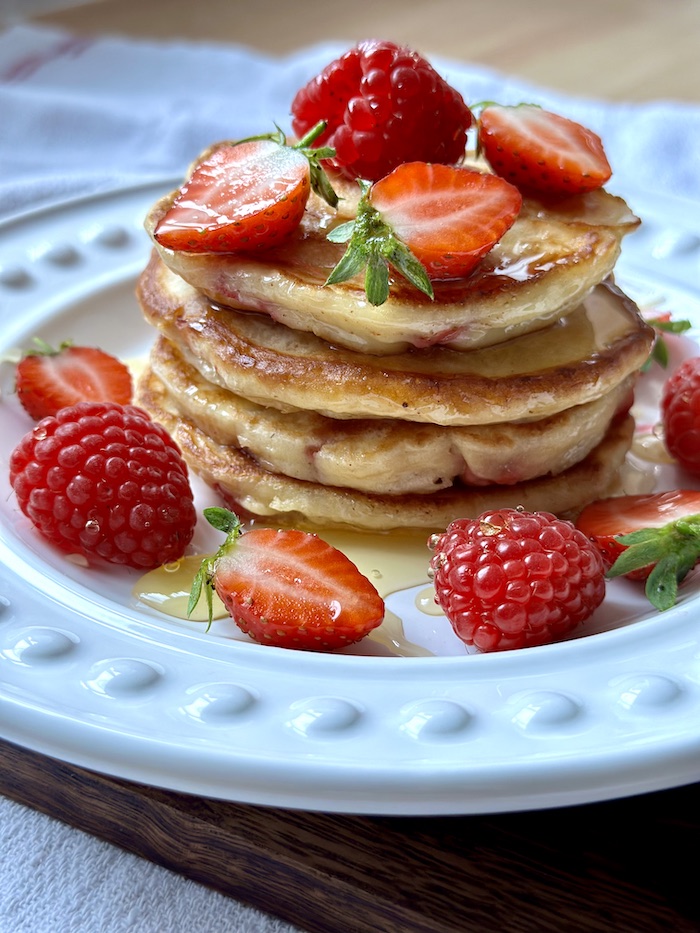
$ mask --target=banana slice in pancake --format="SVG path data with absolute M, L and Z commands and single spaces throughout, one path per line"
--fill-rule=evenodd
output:
M 149 360 L 150 370 L 161 383 L 168 410 L 177 413 L 218 444 L 239 448 L 266 470 L 302 480 L 377 494 L 431 493 L 459 482 L 475 485 L 519 483 L 541 475 L 560 473 L 585 457 L 602 440 L 613 417 L 631 401 L 634 379 L 632 375 L 600 398 L 541 420 L 484 426 L 449 427 L 383 419 L 346 420 L 329 418 L 310 411 L 285 412 L 249 401 L 211 383 L 185 361 L 174 345 L 161 336 L 152 349 Z
M 488 508 L 507 506 L 549 511 L 562 515 L 577 513 L 590 501 L 613 492 L 633 436 L 634 423 L 629 416 L 614 421 L 601 443 L 583 460 L 556 476 L 549 475 L 510 486 L 457 486 L 428 494 L 380 495 L 300 480 L 268 471 L 235 447 L 222 445 L 209 437 L 171 405 L 163 384 L 147 369 L 139 380 L 138 399 L 170 433 L 181 449 L 191 469 L 220 494 L 238 514 L 272 520 L 276 523 L 320 529 L 345 528 L 368 531 L 412 530 L 424 529 L 428 532 L 444 529 L 454 518 L 476 515 Z
M 651 349 L 655 331 L 641 319 L 635 304 L 610 282 L 597 286 L 574 311 L 550 326 L 492 347 L 462 352 L 442 346 L 379 357 L 332 346 L 311 333 L 291 330 L 266 316 L 218 307 L 172 271 L 154 254 L 138 281 L 137 293 L 146 319 L 177 346 L 182 354 L 207 380 L 259 404 L 286 410 L 302 409 L 337 418 L 388 418 L 445 425 L 480 425 L 542 418 L 602 397 L 643 365 Z
M 439 345 L 461 350 L 485 347 L 540 328 L 578 305 L 590 290 L 611 273 L 618 258 L 623 237 L 640 223 L 622 199 L 601 190 L 554 205 L 527 200 L 513 226 L 467 279 L 435 283 L 435 297 L 432 301 L 398 276 L 392 283 L 391 297 L 380 307 L 372 307 L 365 296 L 361 278 L 328 287 L 323 284 L 342 254 L 345 245 L 331 243 L 326 235 L 334 225 L 351 217 L 359 189 L 347 182 L 340 192 L 344 200 L 336 212 L 312 192 L 302 224 L 286 244 L 259 254 L 196 254 L 169 250 L 154 242 L 164 262 L 185 280 L 221 305 L 260 312 L 293 329 L 307 331 L 337 346 L 380 355 Z M 152 207 L 144 224 L 151 237 L 177 192 L 172 192 Z

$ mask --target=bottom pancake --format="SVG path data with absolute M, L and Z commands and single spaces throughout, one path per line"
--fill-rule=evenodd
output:
M 241 449 L 268 471 L 323 485 L 340 486 L 375 494 L 432 493 L 459 480 L 470 485 L 515 484 L 544 474 L 562 472 L 586 456 L 602 439 L 613 417 L 630 404 L 635 376 L 631 376 L 597 399 L 539 420 L 495 425 L 453 426 L 432 425 L 388 419 L 334 419 L 309 411 L 285 411 L 256 404 L 206 380 L 162 335 L 153 346 L 148 364 L 162 384 L 169 400 L 167 405 L 216 442 Z
M 365 493 L 296 479 L 266 470 L 239 449 L 217 443 L 180 414 L 170 401 L 162 382 L 148 369 L 139 380 L 137 400 L 174 438 L 193 472 L 218 491 L 232 509 L 242 516 L 259 518 L 279 524 L 318 529 L 342 528 L 375 532 L 405 529 L 439 531 L 456 518 L 477 515 L 488 508 L 521 506 L 528 511 L 548 511 L 560 515 L 575 514 L 591 501 L 612 494 L 633 438 L 634 422 L 629 416 L 614 421 L 601 443 L 584 459 L 564 472 L 508 486 L 456 486 L 427 494 L 383 495 Z

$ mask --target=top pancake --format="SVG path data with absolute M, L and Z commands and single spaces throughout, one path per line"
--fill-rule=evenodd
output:
M 327 238 L 328 229 L 352 216 L 360 189 L 347 183 L 340 186 L 341 204 L 336 211 L 312 193 L 300 228 L 285 245 L 256 254 L 200 254 L 169 250 L 155 244 L 164 262 L 176 273 L 217 303 L 235 308 L 258 311 L 291 328 L 312 333 L 337 346 L 374 354 L 402 353 L 408 348 L 441 345 L 457 349 L 485 347 L 542 327 L 578 305 L 588 292 L 611 273 L 619 255 L 622 238 L 640 223 L 624 202 L 601 189 L 554 206 L 527 199 L 515 224 L 466 279 L 436 283 L 433 301 L 399 277 L 393 278 L 389 300 L 375 308 L 365 298 L 362 277 L 328 287 L 323 284 L 345 249 L 344 245 L 331 243 Z M 145 226 L 151 236 L 177 192 L 172 192 L 155 204 L 147 215 Z
M 337 418 L 389 418 L 446 425 L 487 424 L 545 417 L 600 397 L 642 367 L 652 346 L 654 330 L 642 320 L 633 302 L 611 283 L 599 285 L 578 308 L 559 321 L 543 329 L 488 348 L 465 351 L 436 347 L 379 357 L 334 347 L 312 334 L 291 330 L 263 315 L 220 308 L 168 269 L 154 253 L 138 282 L 137 293 L 146 319 L 170 340 L 208 380 L 257 403 L 285 410 L 304 409 Z

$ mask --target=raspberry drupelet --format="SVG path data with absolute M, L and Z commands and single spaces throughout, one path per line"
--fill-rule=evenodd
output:
M 150 569 L 181 557 L 194 534 L 196 515 L 187 467 L 178 448 L 165 429 L 137 407 L 114 403 L 80 402 L 40 421 L 19 443 L 10 456 L 10 481 L 21 509 L 44 538 L 64 552 L 141 569 Z

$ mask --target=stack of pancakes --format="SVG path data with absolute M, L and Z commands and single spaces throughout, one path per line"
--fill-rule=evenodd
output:
M 312 194 L 301 228 L 283 245 L 254 255 L 174 252 L 157 245 L 136 289 L 145 317 L 159 333 L 138 388 L 137 401 L 170 431 L 190 465 L 240 515 L 311 528 L 349 527 L 369 531 L 400 529 L 441 530 L 452 520 L 495 506 L 518 506 L 572 516 L 591 500 L 611 493 L 632 440 L 633 424 L 628 413 L 636 376 L 652 348 L 653 332 L 611 278 L 623 237 L 639 223 L 624 201 L 600 190 L 553 205 L 527 199 L 515 224 L 467 279 L 436 284 L 433 301 L 397 277 L 387 303 L 375 308 L 366 300 L 361 279 L 325 287 L 324 282 L 345 248 L 326 239 L 329 229 L 353 216 L 358 188 L 340 183 L 342 200 L 335 210 Z M 153 206 L 145 222 L 151 235 L 175 196 L 175 191 Z

